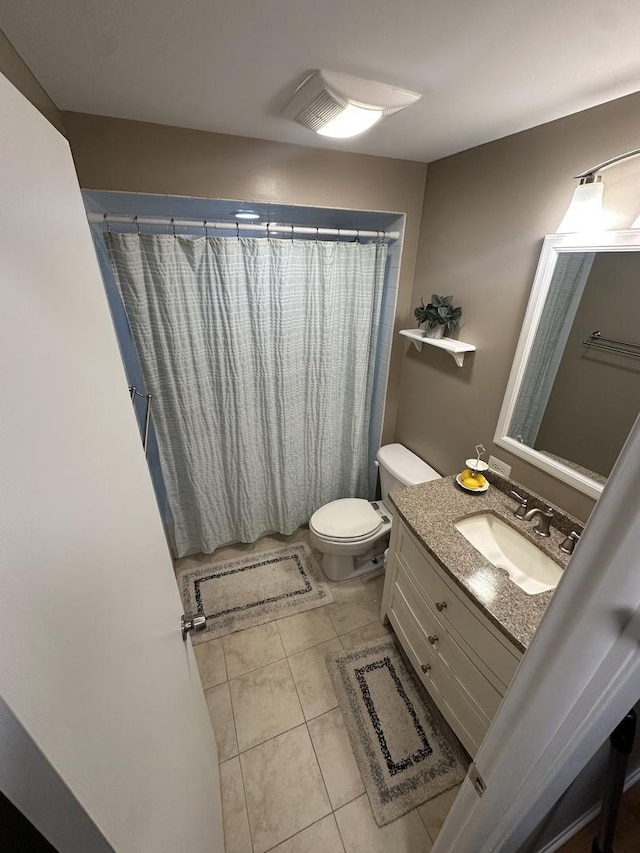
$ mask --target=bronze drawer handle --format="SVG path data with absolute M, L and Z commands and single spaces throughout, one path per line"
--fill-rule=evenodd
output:
M 431 670 L 431 665 L 426 664 L 422 664 L 421 666 L 422 672 L 426 674 L 427 673 Z
M 428 635 L 428 640 L 431 645 L 435 645 L 435 644 L 438 640 L 438 636 L 434 635 Z
M 447 606 L 446 602 L 436 602 L 436 609 L 440 612 L 444 611 Z

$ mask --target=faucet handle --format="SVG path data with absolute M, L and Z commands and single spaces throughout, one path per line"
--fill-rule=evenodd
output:
M 580 540 L 581 536 L 578 532 L 574 530 L 567 536 L 559 546 L 560 550 L 567 554 L 572 554 L 576 544 Z
M 514 516 L 521 519 L 523 518 L 527 510 L 528 502 L 528 498 L 521 495 L 515 491 L 511 491 L 510 494 L 517 499 L 521 503 L 518 507 L 514 512 Z

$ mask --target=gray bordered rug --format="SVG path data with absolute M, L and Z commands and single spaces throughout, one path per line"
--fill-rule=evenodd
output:
M 383 826 L 461 782 L 465 777 L 469 759 L 441 714 L 411 670 L 394 639 L 370 642 L 341 656 L 327 658 L 327 663 L 351 743 L 369 798 L 374 816 L 379 826 Z
M 209 564 L 193 569 L 184 569 L 178 575 L 178 583 L 186 614 L 203 614 L 207 617 L 206 631 L 191 635 L 193 643 L 199 643 L 277 619 L 332 603 L 334 599 L 308 546 L 302 542 L 222 562 L 214 559 Z

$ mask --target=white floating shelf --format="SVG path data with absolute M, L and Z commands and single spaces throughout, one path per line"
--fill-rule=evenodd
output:
M 417 329 L 400 330 L 400 335 L 410 338 L 418 351 L 422 351 L 422 345 L 425 344 L 445 350 L 452 356 L 458 367 L 462 367 L 465 354 L 476 350 L 476 346 L 471 344 L 445 337 L 441 338 L 432 338 L 424 337 L 421 330 Z

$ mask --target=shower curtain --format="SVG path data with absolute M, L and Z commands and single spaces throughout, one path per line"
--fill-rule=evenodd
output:
M 105 239 L 149 392 L 153 395 L 153 413 L 163 475 L 173 518 L 177 556 L 210 551 L 228 542 L 251 542 L 267 531 L 290 534 L 322 504 L 342 496 L 370 497 L 368 431 L 382 290 L 387 246 L 374 244 L 292 240 L 220 238 L 189 239 L 168 235 L 105 234 Z
M 509 436 L 533 448 L 542 422 L 576 313 L 595 257 L 594 253 L 559 253 L 551 282 L 539 323 L 508 431 Z

